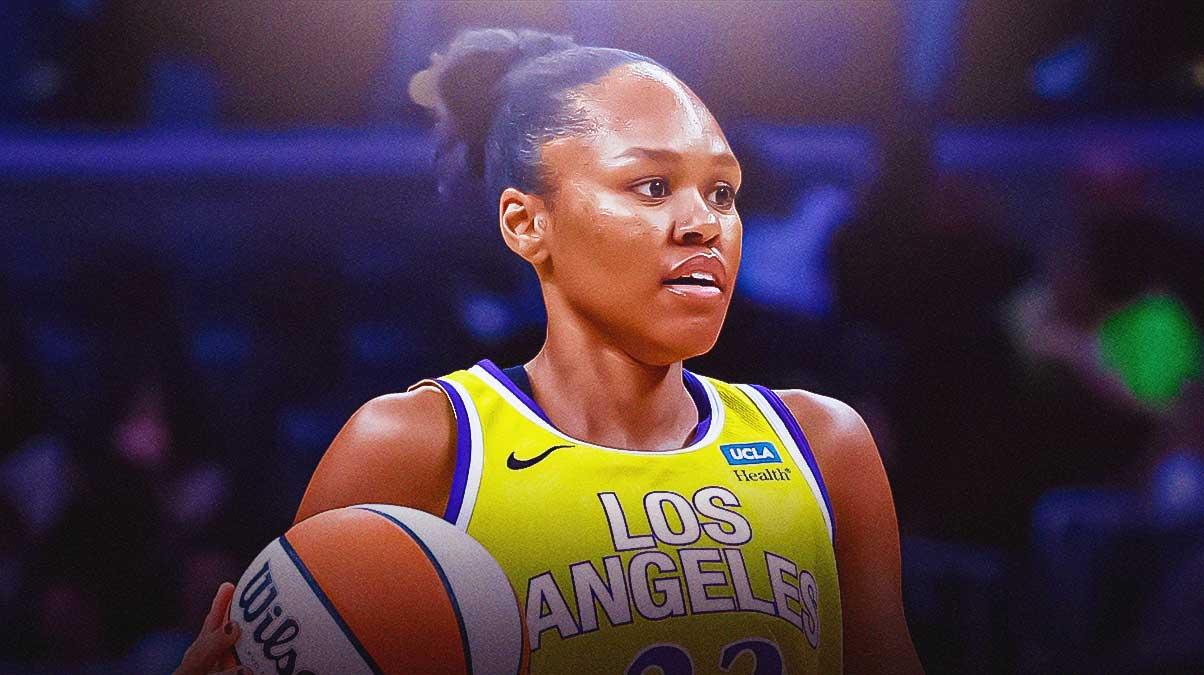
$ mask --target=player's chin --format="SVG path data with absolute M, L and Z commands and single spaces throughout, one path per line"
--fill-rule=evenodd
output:
M 692 358 L 709 352 L 717 342 L 723 324 L 724 312 L 716 316 L 696 315 L 685 317 L 668 317 L 660 323 L 657 338 L 653 341 L 660 345 L 661 356 L 657 360 L 667 364 Z

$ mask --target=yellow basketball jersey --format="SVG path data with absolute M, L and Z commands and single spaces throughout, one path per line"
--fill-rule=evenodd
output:
M 531 645 L 531 672 L 565 674 L 722 673 L 755 675 L 839 673 L 842 661 L 841 608 L 835 560 L 831 509 L 820 473 L 802 431 L 778 396 L 764 387 L 730 384 L 684 372 L 683 381 L 700 408 L 700 425 L 690 446 L 674 451 L 648 452 L 608 448 L 571 437 L 554 427 L 536 403 L 490 361 L 412 387 L 438 385 L 449 397 L 456 417 L 458 457 L 446 517 L 487 547 L 506 573 L 526 614 Z

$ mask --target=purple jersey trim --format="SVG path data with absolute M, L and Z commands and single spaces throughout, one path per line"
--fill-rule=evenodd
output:
M 710 427 L 712 416 L 710 402 L 704 387 L 696 376 L 683 368 L 683 382 L 687 390 L 698 409 L 699 421 L 695 428 L 688 445 L 692 445 L 704 437 Z M 495 378 L 532 411 L 551 427 L 560 431 L 551 421 L 539 405 L 510 379 L 498 366 L 488 359 L 483 359 L 478 364 Z
M 509 377 L 505 375 L 501 369 L 489 359 L 483 359 L 478 364 L 488 372 L 513 394 L 533 412 L 552 427 L 556 428 L 538 404 L 515 384 Z
M 683 380 L 686 388 L 698 409 L 699 419 L 688 445 L 692 445 L 702 439 L 707 433 L 711 425 L 712 413 L 710 402 L 704 387 L 696 376 L 683 368 Z
M 795 417 L 777 394 L 764 386 L 753 384 L 752 387 L 763 395 L 777 414 L 782 420 L 799 449 L 816 480 L 829 515 L 832 521 L 833 538 L 835 539 L 836 523 L 828 492 L 817 463 L 808 442 Z
M 448 383 L 440 379 L 434 381 L 445 393 L 451 401 L 456 420 L 456 459 L 453 480 L 443 519 L 455 525 L 461 509 L 471 460 L 471 434 L 466 407 L 458 391 Z

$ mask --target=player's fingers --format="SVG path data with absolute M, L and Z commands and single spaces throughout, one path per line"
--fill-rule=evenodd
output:
M 202 633 L 210 632 L 220 628 L 227 619 L 229 605 L 232 599 L 235 588 L 230 582 L 224 582 L 218 588 L 202 628 Z
M 199 675 L 210 672 L 212 668 L 220 663 L 225 666 L 223 659 L 229 652 L 232 646 L 238 639 L 240 630 L 238 625 L 232 622 L 228 622 L 216 630 L 201 633 L 193 644 L 188 648 L 180 665 L 173 675 Z
M 213 667 L 220 669 L 236 669 L 240 665 L 232 648 L 222 655 Z

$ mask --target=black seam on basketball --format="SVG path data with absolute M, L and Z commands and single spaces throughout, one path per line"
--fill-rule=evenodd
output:
M 442 582 L 451 604 L 459 629 L 462 642 L 462 650 L 464 655 L 467 675 L 472 675 L 473 670 L 471 654 L 471 646 L 467 635 L 467 631 L 455 593 L 445 573 L 434 554 L 421 538 L 409 527 L 399 520 L 384 512 L 366 507 L 355 507 L 355 508 L 377 514 L 399 527 L 413 539 L 428 558 Z
M 312 591 L 326 609 L 328 613 L 342 631 L 348 640 L 375 675 L 383 675 L 383 671 L 375 662 L 369 653 L 351 630 L 349 626 L 341 616 L 331 601 L 326 595 L 285 536 L 281 536 L 279 540 L 284 550 Z

